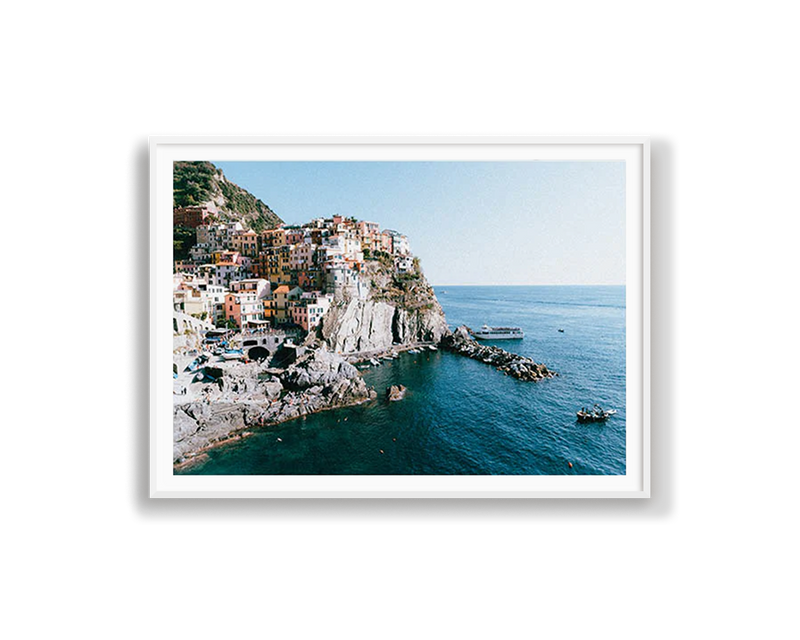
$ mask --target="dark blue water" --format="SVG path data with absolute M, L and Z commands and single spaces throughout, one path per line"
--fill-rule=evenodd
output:
M 515 380 L 478 361 L 444 352 L 408 354 L 365 372 L 365 380 L 376 388 L 380 399 L 369 405 L 321 413 L 271 428 L 242 441 L 209 451 L 210 461 L 188 473 L 217 474 L 625 474 L 625 287 L 548 287 L 435 287 L 449 324 L 521 326 L 526 335 L 522 341 L 500 341 L 493 344 L 530 357 L 558 372 L 561 376 L 536 383 Z M 605 423 L 579 425 L 575 419 L 576 409 L 596 402 L 619 412 Z M 406 400 L 390 403 L 382 399 L 387 386 L 400 383 L 409 388 Z

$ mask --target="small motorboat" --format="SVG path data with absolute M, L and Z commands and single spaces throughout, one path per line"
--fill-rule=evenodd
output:
M 576 413 L 578 422 L 583 423 L 599 422 L 606 421 L 611 416 L 612 416 L 618 412 L 612 409 L 608 410 L 602 409 L 599 405 L 595 404 L 592 410 L 587 410 L 583 408 Z
M 558 331 L 560 333 L 564 333 L 564 329 L 559 328 Z

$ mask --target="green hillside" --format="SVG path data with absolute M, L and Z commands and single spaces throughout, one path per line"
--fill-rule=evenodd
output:
M 173 163 L 173 198 L 175 207 L 181 207 L 214 203 L 219 210 L 219 222 L 232 222 L 239 221 L 258 232 L 280 225 L 283 221 L 263 202 L 244 189 L 226 179 L 221 169 L 206 161 L 185 161 Z

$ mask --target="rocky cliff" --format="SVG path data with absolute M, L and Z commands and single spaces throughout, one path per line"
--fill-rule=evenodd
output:
M 449 331 L 444 314 L 432 288 L 424 277 L 418 260 L 414 260 L 414 267 L 402 273 L 396 270 L 391 260 L 383 256 L 379 259 L 366 261 L 361 277 L 368 292 L 363 296 L 343 296 L 334 303 L 321 324 L 320 335 L 331 350 L 345 354 L 374 352 L 391 349 L 393 345 L 404 345 L 422 342 L 438 343 Z

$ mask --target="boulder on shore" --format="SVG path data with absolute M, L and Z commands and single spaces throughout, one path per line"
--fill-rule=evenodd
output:
M 406 386 L 400 385 L 391 385 L 386 392 L 386 396 L 389 401 L 397 401 L 401 400 L 405 397 L 407 390 Z

